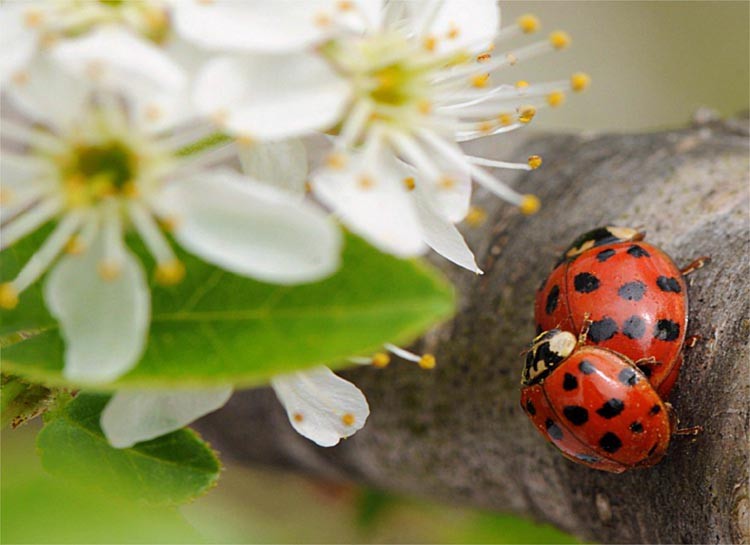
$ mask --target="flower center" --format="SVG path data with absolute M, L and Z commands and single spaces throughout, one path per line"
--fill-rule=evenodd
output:
M 83 146 L 74 150 L 73 163 L 70 170 L 72 176 L 80 176 L 91 182 L 99 183 L 103 182 L 110 185 L 117 190 L 121 190 L 125 184 L 133 179 L 135 172 L 135 156 L 121 142 L 112 141 L 100 145 L 88 146 Z
M 419 84 L 417 73 L 413 70 L 409 70 L 403 63 L 395 63 L 375 71 L 371 76 L 376 85 L 370 93 L 370 97 L 377 103 L 392 106 L 402 106 L 414 100 L 415 98 L 415 87 Z

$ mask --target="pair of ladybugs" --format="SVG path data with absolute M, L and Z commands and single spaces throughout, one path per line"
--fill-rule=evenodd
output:
M 701 258 L 680 270 L 662 250 L 643 242 L 644 234 L 632 229 L 605 226 L 586 233 L 572 243 L 537 293 L 535 311 L 538 334 L 527 353 L 522 380 L 521 405 L 540 433 L 569 459 L 596 469 L 619 473 L 631 468 L 654 465 L 665 455 L 671 436 L 676 433 L 690 433 L 696 430 L 676 430 L 677 420 L 670 405 L 665 402 L 680 370 L 683 346 L 692 346 L 697 338 L 686 338 L 688 302 L 684 276 L 704 265 L 708 258 Z

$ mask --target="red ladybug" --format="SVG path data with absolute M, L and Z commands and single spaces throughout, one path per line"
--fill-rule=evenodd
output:
M 554 329 L 538 335 L 527 355 L 522 381 L 521 406 L 540 433 L 569 459 L 592 468 L 617 473 L 636 467 L 646 467 L 657 463 L 666 453 L 676 420 L 672 416 L 670 406 L 663 401 L 646 377 L 631 360 L 610 350 L 593 346 L 585 346 L 585 330 L 579 340 L 570 332 Z
M 633 229 L 616 227 L 603 227 L 588 232 L 576 239 L 564 253 L 561 260 L 541 287 L 536 296 L 535 313 L 538 332 L 557 328 L 574 333 L 581 330 L 585 315 L 590 315 L 592 320 L 588 336 L 588 344 L 612 350 L 635 362 L 661 396 L 666 399 L 677 377 L 682 360 L 682 349 L 685 344 L 688 313 L 687 287 L 683 276 L 703 266 L 708 258 L 700 258 L 681 271 L 661 249 L 643 242 L 644 234 Z M 690 338 L 687 345 L 693 344 L 696 338 Z

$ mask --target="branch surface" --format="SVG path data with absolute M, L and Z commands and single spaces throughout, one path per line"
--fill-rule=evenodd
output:
M 225 409 L 202 420 L 198 427 L 225 456 L 245 464 L 270 464 L 325 477 L 352 479 L 389 490 L 529 516 L 552 523 L 588 541 L 647 543 L 750 543 L 749 455 L 750 421 L 750 251 L 750 190 L 747 119 L 708 121 L 678 131 L 636 135 L 570 135 L 536 136 L 523 142 L 522 150 L 544 156 L 544 167 L 511 180 L 520 191 L 539 194 L 546 206 L 534 217 L 527 217 L 480 190 L 474 200 L 487 211 L 488 219 L 481 227 L 464 230 L 485 275 L 478 277 L 434 258 L 455 284 L 461 299 L 457 316 L 420 339 L 415 348 L 438 355 L 438 367 L 430 373 L 395 360 L 387 369 L 362 368 L 342 373 L 364 390 L 373 411 L 365 428 L 335 449 L 321 449 L 294 433 L 270 389 L 237 393 Z M 534 335 L 533 302 L 536 289 L 552 267 L 560 250 L 583 231 L 608 223 L 646 229 L 648 242 L 661 246 L 680 266 L 703 254 L 712 256 L 712 264 L 689 277 L 690 317 L 688 334 L 700 334 L 704 340 L 688 353 L 671 400 L 684 426 L 702 425 L 706 431 L 694 439 L 674 438 L 668 456 L 657 466 L 616 475 L 594 471 L 565 460 L 538 435 L 518 405 L 522 350 Z M 514 155 L 505 138 L 489 138 L 471 145 L 471 153 L 500 158 Z

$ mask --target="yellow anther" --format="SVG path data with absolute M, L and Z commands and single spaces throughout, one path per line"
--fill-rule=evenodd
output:
M 144 16 L 147 25 L 153 29 L 160 29 L 164 27 L 168 24 L 168 14 L 164 9 L 145 7 Z
M 364 175 L 359 178 L 358 183 L 358 184 L 361 189 L 368 190 L 375 186 L 375 182 L 374 181 L 371 177 Z
M 403 183 L 405 187 L 406 187 L 408 191 L 413 191 L 415 188 L 415 179 L 412 177 L 408 177 L 403 179 Z
M 378 368 L 383 368 L 390 364 L 390 356 L 386 353 L 382 352 L 378 352 L 373 355 L 372 360 L 372 365 Z
M 495 124 L 490 121 L 483 121 L 478 124 L 477 127 L 478 130 L 483 133 L 488 133 L 492 131 L 495 127 Z
M 246 147 L 250 147 L 254 145 L 256 141 L 253 137 L 247 134 L 244 134 L 237 137 L 236 141 L 239 146 Z
M 74 175 L 64 181 L 65 191 L 66 205 L 71 208 L 73 208 L 87 205 L 89 202 L 89 194 L 86 188 L 86 181 L 81 175 Z
M 529 123 L 534 117 L 536 113 L 536 107 L 528 105 L 526 106 L 522 106 L 519 110 L 519 114 L 518 118 L 521 123 Z
M 350 413 L 346 413 L 342 415 L 341 419 L 342 423 L 346 426 L 350 426 L 354 425 L 355 421 L 355 416 Z
M 515 83 L 515 87 L 518 89 L 522 89 L 525 88 L 529 86 L 529 82 L 525 80 L 519 80 Z
M 456 181 L 452 178 L 448 176 L 443 176 L 438 183 L 438 184 L 441 189 L 448 190 L 454 188 L 456 184 Z
M 566 32 L 562 31 L 554 31 L 549 36 L 549 42 L 555 49 L 559 50 L 563 49 L 567 47 L 571 44 L 571 38 Z
M 519 206 L 521 213 L 525 215 L 531 215 L 536 213 L 539 209 L 541 205 L 539 198 L 532 194 L 528 194 L 523 196 L 521 204 Z
M 313 186 L 311 182 L 310 181 L 306 181 L 304 184 L 304 189 L 305 193 L 311 193 L 313 189 Z
M 426 36 L 423 41 L 423 47 L 428 51 L 434 51 L 436 47 L 437 43 L 437 39 L 433 36 Z
M 571 87 L 574 92 L 581 92 L 587 89 L 591 83 L 591 79 L 589 75 L 583 72 L 579 72 L 572 75 L 570 79 L 570 83 Z
M 535 169 L 539 168 L 542 164 L 542 158 L 538 155 L 531 155 L 530 157 L 529 155 L 527 162 L 529 166 L 531 169 Z
M 314 18 L 314 23 L 319 27 L 325 27 L 331 25 L 331 20 L 330 16 L 323 12 L 317 14 Z
M 561 91 L 553 91 L 547 95 L 546 99 L 548 104 L 552 107 L 556 107 L 562 105 L 565 101 L 565 94 Z
M 0 186 L 0 205 L 8 205 L 14 200 L 15 196 L 15 192 L 11 189 L 7 187 Z
M 93 80 L 97 80 L 101 78 L 104 70 L 104 65 L 99 61 L 94 60 L 88 63 L 85 68 L 85 72 L 88 77 Z
M 518 63 L 518 59 L 516 55 L 512 53 L 508 53 L 506 56 L 506 60 L 509 65 L 513 66 Z
M 210 118 L 213 123 L 219 127 L 223 127 L 226 123 L 230 114 L 224 109 L 220 109 L 211 114 Z
M 337 5 L 338 9 L 343 12 L 350 11 L 354 9 L 354 3 L 350 0 L 340 0 Z
M 471 84 L 475 87 L 480 88 L 486 87 L 488 85 L 490 78 L 490 73 L 482 73 L 484 74 L 479 74 L 472 76 L 471 80 Z
M 12 75 L 11 79 L 14 84 L 18 86 L 24 86 L 28 83 L 29 79 L 29 75 L 27 71 L 21 70 L 16 72 Z
M 299 423 L 303 421 L 304 420 L 304 416 L 300 413 L 299 412 L 295 412 L 294 414 L 293 412 L 292 418 L 295 422 Z
M 10 283 L 0 284 L 0 308 L 10 310 L 16 307 L 19 301 L 19 294 L 16 288 Z
M 526 34 L 533 33 L 539 30 L 540 26 L 540 21 L 535 15 L 531 14 L 525 14 L 518 18 L 517 23 L 520 29 Z
M 28 10 L 24 15 L 24 23 L 26 27 L 32 28 L 36 28 L 40 26 L 43 22 L 44 18 L 43 13 L 37 10 Z
M 135 182 L 131 181 L 127 181 L 123 186 L 121 190 L 122 195 L 128 198 L 137 198 L 140 194 L 138 187 Z
M 448 32 L 447 33 L 447 38 L 450 39 L 456 39 L 460 34 L 460 29 L 454 24 L 452 24 Z
M 432 104 L 430 101 L 426 100 L 420 100 L 417 105 L 417 106 L 419 113 L 423 115 L 427 115 L 431 113 L 432 109 Z
M 500 114 L 499 114 L 497 120 L 498 118 L 499 123 L 504 126 L 507 126 L 512 124 L 514 120 L 514 116 L 512 114 L 508 113 L 502 113 Z
M 174 232 L 177 227 L 178 227 L 180 223 L 180 219 L 176 216 L 167 216 L 162 218 L 161 218 L 160 222 L 162 229 L 169 233 Z
M 423 369 L 429 370 L 430 369 L 434 369 L 436 365 L 436 358 L 431 354 L 424 354 L 420 359 L 418 363 L 419 367 Z
M 467 224 L 472 227 L 478 227 L 486 221 L 487 215 L 486 211 L 482 208 L 477 206 L 471 206 L 465 218 Z
M 151 104 L 145 108 L 145 115 L 147 120 L 154 122 L 158 120 L 162 117 L 163 113 L 161 109 L 157 105 Z
M 57 44 L 60 39 L 60 35 L 56 33 L 50 32 L 45 32 L 40 35 L 39 42 L 40 48 L 45 49 L 50 49 L 53 45 Z
M 339 170 L 343 169 L 346 165 L 347 159 L 345 155 L 341 153 L 331 153 L 326 157 L 325 162 L 326 166 L 331 169 L 335 170 Z
M 119 262 L 115 262 L 110 260 L 101 260 L 97 266 L 97 270 L 101 278 L 106 281 L 112 281 L 116 279 L 120 274 L 122 269 Z
M 491 55 L 492 54 L 484 52 L 486 53 L 479 54 L 476 58 L 477 62 L 481 63 L 489 61 L 491 59 Z
M 68 241 L 65 247 L 65 252 L 72 255 L 78 255 L 82 254 L 85 250 L 85 246 L 80 236 L 74 235 Z
M 163 286 L 168 286 L 175 285 L 181 282 L 185 275 L 185 267 L 183 263 L 176 259 L 174 259 L 169 261 L 158 264 L 155 273 L 155 279 L 157 283 Z

